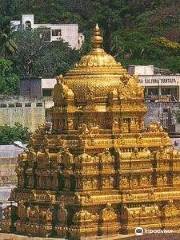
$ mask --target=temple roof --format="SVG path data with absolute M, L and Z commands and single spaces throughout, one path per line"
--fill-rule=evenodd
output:
M 74 69 L 70 70 L 67 74 L 68 76 L 72 74 L 78 74 L 83 73 L 81 74 L 88 73 L 86 74 L 92 73 L 96 73 L 99 71 L 100 74 L 107 73 L 108 71 L 109 75 L 111 73 L 118 74 L 127 73 L 126 69 L 123 68 L 120 63 L 117 62 L 114 57 L 109 54 L 106 53 L 102 47 L 103 42 L 103 38 L 101 35 L 100 30 L 98 25 L 96 25 L 95 29 L 94 27 L 93 35 L 91 39 L 92 44 L 92 48 L 90 52 L 86 55 L 82 57 L 80 61 L 76 64 Z M 102 70 L 103 67 L 103 72 Z
M 100 32 L 98 25 L 94 29 L 92 39 L 91 38 L 92 46 L 92 50 L 87 55 L 83 56 L 79 62 L 75 66 L 75 67 L 66 74 L 63 79 L 63 84 L 73 91 L 75 98 L 76 102 L 83 102 L 90 98 L 107 98 L 115 89 L 122 98 L 129 96 L 130 97 L 137 97 L 144 98 L 143 93 L 143 89 L 140 85 L 138 80 L 134 77 L 128 74 L 127 70 L 121 66 L 121 64 L 116 61 L 114 57 L 106 53 L 102 47 L 103 39 Z
M 92 42 L 93 47 L 91 51 L 88 55 L 83 56 L 80 61 L 78 65 L 77 63 L 77 67 L 86 66 L 88 66 L 93 67 L 91 66 L 100 67 L 107 67 L 114 66 L 119 67 L 120 65 L 121 64 L 117 63 L 113 56 L 110 55 L 105 52 L 103 48 L 102 50 L 103 37 L 101 35 L 98 25 L 95 26 L 97 27 L 95 27 L 91 42 Z

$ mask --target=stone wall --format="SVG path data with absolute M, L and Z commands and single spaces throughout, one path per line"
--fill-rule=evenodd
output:
M 43 124 L 45 121 L 45 105 L 43 101 L 26 101 L 25 99 L 22 101 L 15 100 L 7 101 L 0 101 L 0 126 L 2 126 L 6 124 L 10 126 L 12 126 L 17 122 L 21 124 L 25 127 L 28 127 L 30 131 L 34 131 L 38 126 L 39 124 Z

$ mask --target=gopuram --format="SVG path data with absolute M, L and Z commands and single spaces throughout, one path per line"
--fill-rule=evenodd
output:
M 5 209 L 5 218 L 2 222 L 2 231 L 31 236 L 54 237 L 72 239 L 95 238 L 95 236 L 107 236 L 133 233 L 136 227 L 151 229 L 179 229 L 180 222 L 180 153 L 172 147 L 169 136 L 158 123 L 153 122 L 145 129 L 144 122 L 144 117 L 147 111 L 144 100 L 143 88 L 140 84 L 136 76 L 130 76 L 124 68 L 110 55 L 103 50 L 102 45 L 103 40 L 98 26 L 96 26 L 92 38 L 92 49 L 88 55 L 82 57 L 78 64 L 64 76 L 57 77 L 57 83 L 54 88 L 53 100 L 55 105 L 49 110 L 52 117 L 52 127 L 45 125 L 39 127 L 31 137 L 26 151 L 20 155 L 17 168 L 18 184 L 11 194 L 11 200 L 16 202 L 17 206 L 10 206 Z

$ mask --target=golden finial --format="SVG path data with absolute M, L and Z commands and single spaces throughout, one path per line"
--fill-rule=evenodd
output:
M 100 48 L 103 41 L 103 36 L 102 38 L 101 33 L 98 25 L 97 23 L 93 31 L 92 41 L 93 47 L 94 48 Z

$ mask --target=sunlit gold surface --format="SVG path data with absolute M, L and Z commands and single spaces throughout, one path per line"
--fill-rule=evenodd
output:
M 4 231 L 28 235 L 65 237 L 72 239 L 101 235 L 108 236 L 134 232 L 135 228 L 139 226 L 152 229 L 157 228 L 178 229 L 180 220 L 180 206 L 179 202 L 180 196 L 180 153 L 172 148 L 168 135 L 158 123 L 152 123 L 144 129 L 144 116 L 146 112 L 146 107 L 144 103 L 143 89 L 140 85 L 136 77 L 129 76 L 126 70 L 101 48 L 102 38 L 97 25 L 92 38 L 93 47 L 92 51 L 81 59 L 78 65 L 63 77 L 59 75 L 54 91 L 54 106 L 50 111 L 52 118 L 52 126 L 40 126 L 30 140 L 28 150 L 19 157 L 19 162 L 17 167 L 18 185 L 11 195 L 11 199 L 18 203 L 18 208 L 7 209 L 6 218 L 2 223 Z

